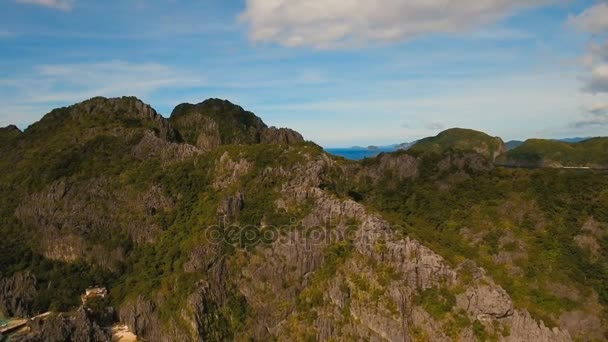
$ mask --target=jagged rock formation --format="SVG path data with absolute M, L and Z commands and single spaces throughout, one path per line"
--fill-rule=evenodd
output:
M 23 317 L 28 315 L 32 312 L 34 300 L 37 294 L 36 285 L 36 277 L 31 273 L 26 271 L 14 274 L 12 277 L 0 279 L 0 315 L 7 317 Z
M 95 99 L 54 111 L 29 129 L 12 137 L 9 153 L 0 155 L 0 207 L 1 233 L 24 264 L 20 265 L 0 249 L 0 312 L 21 317 L 54 304 L 70 308 L 87 285 L 106 285 L 118 308 L 118 319 L 137 335 L 149 341 L 251 340 L 433 340 L 565 341 L 604 337 L 601 275 L 606 222 L 604 207 L 608 199 L 600 190 L 608 181 L 599 173 L 578 184 L 569 174 L 565 189 L 558 184 L 557 205 L 531 190 L 550 188 L 558 175 L 539 173 L 495 167 L 494 160 L 504 147 L 501 141 L 477 132 L 454 130 L 420 143 L 417 149 L 386 154 L 359 163 L 332 158 L 296 132 L 267 126 L 258 117 L 227 101 L 212 99 L 195 105 L 181 104 L 167 120 L 136 98 Z M 73 315 L 58 315 L 46 321 L 32 323 L 30 338 L 48 340 L 106 341 L 107 329 L 84 309 Z M 551 260 L 567 261 L 559 248 L 563 245 L 587 269 L 560 273 L 565 290 L 542 283 L 546 270 L 531 261 L 538 245 L 550 251 L 542 266 L 557 272 Z M 576 219 L 551 221 L 555 213 L 566 210 Z M 574 209 L 584 213 L 585 223 L 573 228 L 564 226 L 581 219 Z M 510 271 L 508 280 L 491 268 L 504 266 Z M 591 192 L 592 201 L 579 198 L 581 187 Z M 530 293 L 543 295 L 541 304 L 532 301 Z M 590 282 L 566 282 L 575 275 Z M 531 291 L 520 285 L 529 280 Z
M 30 330 L 26 335 L 20 335 L 14 336 L 11 340 L 19 342 L 52 341 L 81 342 L 108 342 L 112 341 L 111 329 L 100 327 L 84 309 L 80 308 L 72 315 L 58 314 L 58 315 L 43 319 L 38 319 L 28 322 L 28 326 Z
M 250 112 L 246 111 L 241 107 L 224 100 L 210 99 L 196 105 L 188 104 L 180 104 L 172 112 L 170 121 L 180 132 L 184 141 L 204 150 L 211 150 L 221 145 L 236 144 L 254 144 L 258 143 L 273 144 L 291 144 L 303 142 L 303 137 L 298 133 L 292 130 L 283 128 L 267 127 L 262 120 Z
M 297 132 L 290 129 L 284 128 L 269 127 L 262 129 L 260 138 L 260 142 L 266 144 L 286 144 L 284 145 L 299 143 L 304 141 L 304 138 Z

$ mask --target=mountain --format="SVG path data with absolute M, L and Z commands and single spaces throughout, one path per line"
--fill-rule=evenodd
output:
M 592 138 L 588 137 L 584 138 L 578 137 L 574 138 L 554 139 L 555 141 L 559 141 L 569 143 L 575 143 L 590 139 Z M 511 140 L 506 143 L 506 147 L 508 151 L 509 151 L 518 147 L 524 143 L 524 141 L 515 140 Z
M 358 162 L 332 156 L 291 130 L 267 127 L 259 117 L 227 101 L 212 99 L 193 105 L 179 105 L 168 120 L 137 98 L 96 98 L 68 107 L 56 109 L 21 133 L 13 128 L 0 130 L 4 142 L 0 161 L 0 317 L 26 317 L 52 310 L 56 314 L 29 323 L 29 333 L 11 336 L 14 340 L 109 341 L 111 324 L 126 324 L 138 337 L 149 341 L 300 340 L 560 341 L 605 339 L 608 302 L 608 258 L 605 241 L 608 234 L 608 174 L 597 170 L 498 168 L 492 160 L 502 146 L 498 139 L 470 130 L 451 130 L 422 142 L 416 150 L 385 153 Z M 82 304 L 81 296 L 88 286 L 106 286 L 110 296 Z
M 505 148 L 506 146 L 507 151 L 509 151 L 523 144 L 525 142 L 517 140 L 512 140 L 505 143 Z
M 173 111 L 169 121 L 181 134 L 184 142 L 191 144 L 205 150 L 214 149 L 220 145 L 266 143 L 294 143 L 303 141 L 302 136 L 297 132 L 283 128 L 267 127 L 260 118 L 238 106 L 225 100 L 215 99 L 210 99 L 198 104 L 180 104 Z
M 396 146 L 394 147 L 398 150 L 407 150 L 409 149 L 417 143 L 417 141 L 412 141 L 414 142 L 407 142 L 394 145 Z
M 498 159 L 498 163 L 503 165 L 525 167 L 577 167 L 608 168 L 608 138 L 591 138 L 574 143 L 570 143 L 562 141 L 537 139 L 531 139 L 514 149 L 509 151 Z
M 504 143 L 500 138 L 490 136 L 484 133 L 468 129 L 453 128 L 444 131 L 433 137 L 422 139 L 412 146 L 409 151 L 420 153 L 443 153 L 450 150 L 455 151 L 469 151 L 481 154 L 493 160 L 502 153 L 507 150 Z
M 584 141 L 593 138 L 591 137 L 574 137 L 576 138 L 572 138 L 556 139 L 563 142 L 573 143 L 576 143 Z

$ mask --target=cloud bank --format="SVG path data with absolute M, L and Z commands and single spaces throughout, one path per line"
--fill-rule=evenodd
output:
M 608 31 L 608 4 L 604 3 L 599 3 L 587 9 L 578 15 L 576 16 L 571 16 L 569 19 L 569 23 L 581 31 L 592 33 L 600 33 Z
M 238 18 L 250 27 L 250 39 L 254 42 L 268 42 L 290 47 L 305 46 L 319 48 L 330 48 L 378 42 L 391 42 L 408 40 L 420 35 L 438 33 L 456 33 L 469 31 L 475 28 L 498 21 L 516 11 L 541 5 L 551 2 L 550 0 L 412 0 L 372 0 L 247 0 L 246 9 Z
M 51 8 L 64 11 L 70 11 L 73 6 L 73 0 L 15 0 L 17 3 L 37 5 Z
M 608 125 L 608 41 L 605 40 L 605 34 L 608 33 L 608 3 L 601 2 L 586 9 L 578 15 L 569 17 L 568 23 L 583 32 L 589 33 L 595 36 L 594 42 L 589 45 L 586 54 L 583 58 L 583 63 L 586 69 L 586 73 L 582 78 L 584 83 L 583 87 L 583 91 L 592 95 L 590 102 L 583 111 L 583 118 L 573 124 L 575 128 L 603 127 Z

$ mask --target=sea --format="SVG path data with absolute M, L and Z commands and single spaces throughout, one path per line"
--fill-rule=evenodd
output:
M 342 157 L 352 160 L 359 160 L 374 157 L 381 153 L 386 152 L 393 152 L 396 150 L 395 147 L 389 146 L 384 146 L 377 149 L 359 148 L 326 148 L 325 151 L 331 154 Z

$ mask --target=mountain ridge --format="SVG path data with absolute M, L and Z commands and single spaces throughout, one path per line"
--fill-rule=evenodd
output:
M 395 340 L 422 338 L 434 340 L 541 340 L 570 341 L 572 337 L 597 338 L 605 333 L 603 312 L 587 308 L 603 308 L 608 299 L 604 254 L 594 248 L 601 243 L 608 221 L 605 174 L 590 170 L 583 174 L 566 170 L 497 168 L 492 159 L 495 138 L 475 133 L 483 148 L 466 141 L 451 148 L 444 138 L 431 148 L 382 154 L 359 163 L 331 157 L 314 143 L 291 139 L 288 132 L 264 138 L 265 127 L 238 106 L 226 103 L 225 122 L 212 121 L 224 108 L 206 117 L 206 108 L 185 106 L 177 112 L 204 124 L 183 135 L 184 122 L 175 124 L 134 98 L 95 99 L 57 110 L 20 135 L 0 158 L 0 235 L 4 237 L 0 251 L 0 312 L 10 315 L 54 311 L 67 312 L 81 305 L 79 294 L 90 285 L 107 285 L 111 295 L 101 308 L 113 307 L 118 322 L 127 324 L 134 333 L 149 340 L 228 340 L 241 337 L 257 340 L 341 339 L 349 336 Z M 52 333 L 69 321 L 51 320 L 33 330 L 35 334 Z M 93 326 L 97 318 L 77 313 L 73 318 L 76 326 Z M 98 328 L 82 332 L 95 342 Z M 594 200 L 580 199 L 581 191 Z

